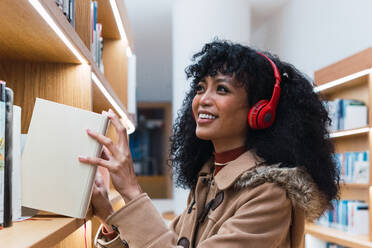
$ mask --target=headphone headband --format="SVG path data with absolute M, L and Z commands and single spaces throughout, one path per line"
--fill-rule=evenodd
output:
M 281 82 L 281 78 L 280 73 L 277 67 L 273 61 L 268 57 L 264 54 L 260 52 L 257 53 L 267 59 L 270 63 L 272 67 L 274 72 L 274 76 L 276 80 L 276 83 L 280 83 Z

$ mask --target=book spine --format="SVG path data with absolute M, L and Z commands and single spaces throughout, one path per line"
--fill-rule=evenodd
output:
M 13 142 L 13 162 L 12 185 L 12 195 L 13 203 L 12 201 L 13 215 L 13 221 L 14 221 L 21 217 L 22 208 L 21 207 L 21 112 L 22 112 L 20 107 L 14 105 L 13 110 L 13 138 L 12 136 Z
M 84 189 L 86 193 L 84 194 L 86 197 L 81 206 L 80 211 L 79 217 L 81 218 L 85 218 L 87 213 L 88 208 L 91 198 L 93 190 L 95 176 L 97 168 L 97 166 L 92 166 L 93 173 L 90 173 L 90 177 L 86 185 L 86 188 Z M 104 119 L 100 128 L 101 129 L 97 132 L 106 136 L 108 128 L 109 124 L 109 119 L 105 116 Z M 97 142 L 96 147 L 95 156 L 98 157 L 101 155 L 102 149 L 102 145 Z
M 5 174 L 4 176 L 5 168 L 5 81 L 0 81 L 0 224 L 3 225 L 4 219 L 4 200 Z
M 5 100 L 6 113 L 5 124 L 5 168 L 4 172 L 5 178 L 4 183 L 4 222 L 3 226 L 8 227 L 12 225 L 12 166 L 12 148 L 13 132 L 12 134 L 13 126 L 13 91 L 9 88 L 6 87 L 5 90 L 6 95 Z
M 71 12 L 71 16 L 72 20 L 71 24 L 75 29 L 75 0 L 70 0 L 72 1 L 72 5 L 71 9 L 72 8 Z

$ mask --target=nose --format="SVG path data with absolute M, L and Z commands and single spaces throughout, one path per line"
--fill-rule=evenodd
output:
M 211 90 L 208 90 L 201 96 L 200 101 L 200 105 L 205 106 L 211 105 L 213 100 L 213 97 L 211 92 L 209 91 Z

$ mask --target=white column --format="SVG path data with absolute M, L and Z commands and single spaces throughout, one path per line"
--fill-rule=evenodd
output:
M 186 80 L 184 69 L 191 63 L 191 58 L 193 54 L 201 50 L 204 44 L 210 42 L 216 37 L 229 40 L 243 44 L 249 44 L 250 38 L 250 6 L 248 0 L 174 0 L 173 13 L 173 25 L 172 29 L 173 43 L 173 121 L 176 117 L 176 114 L 181 105 L 186 92 L 189 87 L 189 83 Z M 173 187 L 173 196 L 176 214 L 180 214 L 185 209 L 188 191 Z

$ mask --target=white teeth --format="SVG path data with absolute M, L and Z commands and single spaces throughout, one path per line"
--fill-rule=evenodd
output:
M 199 118 L 204 119 L 216 119 L 216 117 L 212 115 L 206 114 L 199 114 Z

